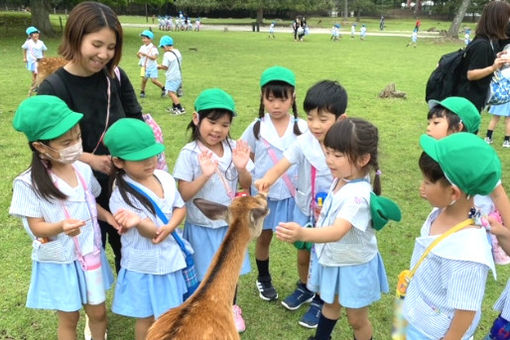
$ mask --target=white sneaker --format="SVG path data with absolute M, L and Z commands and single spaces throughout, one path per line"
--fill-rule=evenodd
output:
M 484 140 L 487 144 L 492 144 L 493 142 L 492 138 L 488 137 L 485 137 Z
M 510 148 L 510 140 L 504 140 L 503 144 L 502 145 L 503 148 Z

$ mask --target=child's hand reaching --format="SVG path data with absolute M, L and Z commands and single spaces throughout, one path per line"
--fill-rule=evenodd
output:
M 80 230 L 81 227 L 85 226 L 85 221 L 73 219 L 66 219 L 62 221 L 62 230 L 66 235 L 70 237 L 74 237 L 79 235 L 81 231 Z
M 238 140 L 236 143 L 236 147 L 232 151 L 232 162 L 233 162 L 236 169 L 240 170 L 245 169 L 248 162 L 250 158 L 250 154 L 251 150 L 250 147 L 247 142 L 246 142 L 242 140 Z
M 276 235 L 278 239 L 285 242 L 292 243 L 296 241 L 302 240 L 302 232 L 304 229 L 298 224 L 294 222 L 289 222 L 285 223 L 281 222 L 276 228 Z
M 489 215 L 488 218 L 489 226 L 485 226 L 487 230 L 491 233 L 496 236 L 505 236 L 510 235 L 510 230 L 500 223 L 496 217 Z
M 157 244 L 165 240 L 172 231 L 170 227 L 167 226 L 169 225 L 165 225 L 158 229 L 158 231 L 156 232 L 156 236 L 152 239 L 152 243 Z
M 118 210 L 113 216 L 113 217 L 120 227 L 119 232 L 119 233 L 123 233 L 124 232 L 128 229 L 135 227 L 141 222 L 141 218 L 136 214 L 130 211 L 122 209 Z
M 263 178 L 256 180 L 254 183 L 254 185 L 258 192 L 266 193 L 269 191 L 270 185 L 269 181 L 265 180 L 265 178 Z
M 199 155 L 198 158 L 199 162 L 203 175 L 207 176 L 208 177 L 212 175 L 216 170 L 218 166 L 218 162 L 217 160 L 213 158 L 213 153 L 207 150 L 203 150 Z

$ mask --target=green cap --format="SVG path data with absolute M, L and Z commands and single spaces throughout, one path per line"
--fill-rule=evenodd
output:
M 22 132 L 27 136 L 29 142 L 40 140 L 52 140 L 64 134 L 76 125 L 82 119 L 83 114 L 72 111 L 63 100 L 55 96 L 43 95 L 38 95 L 26 99 L 21 103 L 16 111 L 13 121 L 13 126 L 15 130 Z
M 199 111 L 211 109 L 223 109 L 231 111 L 235 117 L 237 115 L 235 111 L 235 104 L 233 99 L 228 93 L 223 90 L 219 88 L 211 88 L 205 90 L 201 92 L 195 101 L 194 105 L 195 111 L 199 112 Z
M 295 75 L 291 70 L 284 67 L 278 66 L 274 66 L 265 70 L 262 74 L 260 81 L 260 86 L 262 87 L 268 83 L 272 81 L 278 81 L 285 82 L 289 84 L 295 88 Z
M 462 122 L 466 128 L 468 132 L 473 133 L 477 133 L 479 129 L 481 119 L 480 114 L 477 109 L 472 102 L 465 98 L 461 97 L 449 97 L 441 101 L 434 100 L 430 100 L 430 107 L 432 108 L 439 105 L 459 116 Z
M 116 121 L 107 131 L 104 138 L 104 143 L 108 148 L 112 156 L 120 158 L 129 161 L 138 161 L 153 157 L 163 152 L 165 148 L 165 146 L 157 142 L 152 128 L 147 124 L 140 120 L 132 118 L 123 118 Z
M 448 136 L 439 140 L 437 140 L 427 135 L 420 136 L 420 144 L 425 152 L 439 164 L 445 175 L 450 182 L 458 187 L 465 193 L 469 195 L 477 195 L 475 194 L 487 195 L 493 191 L 501 177 L 501 163 L 494 149 L 487 144 L 480 138 L 472 133 L 460 132 Z
M 389 220 L 393 220 L 399 222 L 401 219 L 401 212 L 399 206 L 395 202 L 390 199 L 383 196 L 378 196 L 372 192 L 370 196 L 370 206 L 372 222 L 372 227 L 377 230 L 381 230 L 385 226 Z

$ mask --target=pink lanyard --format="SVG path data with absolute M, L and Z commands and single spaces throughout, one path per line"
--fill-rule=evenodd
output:
M 99 226 L 97 220 L 97 209 L 95 205 L 95 200 L 89 191 L 85 181 L 80 172 L 73 166 L 74 171 L 77 175 L 80 182 L 84 190 L 86 203 L 89 213 L 91 221 L 93 225 L 94 235 L 94 243 L 97 249 L 95 251 L 99 250 L 102 245 L 97 243 L 101 239 Z M 72 237 L 75 246 L 76 253 L 79 261 L 84 266 L 85 262 L 79 243 L 78 238 L 79 237 L 76 236 Z M 64 212 L 66 219 L 72 218 L 63 200 L 59 200 L 60 204 Z M 54 181 L 55 186 L 58 188 L 57 181 Z M 54 175 L 55 175 L 50 169 L 49 171 Z M 94 204 L 91 203 L 94 202 Z
M 235 199 L 235 194 L 232 190 L 225 177 L 221 171 L 220 172 L 219 167 L 217 167 L 215 171 L 215 172 L 219 177 L 225 189 L 227 194 L 231 199 Z M 211 150 L 206 147 L 199 141 L 197 141 L 197 144 L 199 148 L 202 152 L 207 151 L 212 152 Z
M 151 53 L 150 53 L 152 49 L 153 46 L 151 42 L 151 44 L 147 46 L 150 48 L 148 48 L 148 52 L 145 57 L 145 61 L 143 67 L 146 68 L 146 64 L 148 63 L 149 55 L 151 55 Z
M 275 166 L 279 161 L 279 160 L 275 152 L 272 148 L 270 143 L 265 139 L 262 137 L 260 137 L 261 141 L 263 142 L 267 149 L 268 153 L 274 164 Z M 292 197 L 295 197 L 296 193 L 295 188 L 286 172 L 285 174 L 281 176 L 285 183 Z
M 111 90 L 110 81 L 108 75 L 104 75 L 106 76 L 107 84 L 107 113 L 105 123 L 105 127 L 98 141 L 98 142 L 94 148 L 91 153 L 94 154 L 97 150 L 97 149 L 103 140 L 105 134 L 108 128 L 109 119 L 110 115 L 110 110 L 111 94 Z
M 317 172 L 316 168 L 312 165 L 311 166 L 311 201 L 310 205 L 311 209 L 311 216 L 313 217 L 315 213 L 315 209 L 317 205 L 317 203 L 315 200 L 315 190 L 316 182 L 315 184 L 316 176 L 316 172 Z

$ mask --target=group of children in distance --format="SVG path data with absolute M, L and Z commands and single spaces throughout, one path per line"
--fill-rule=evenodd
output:
M 77 160 L 81 156 L 80 114 L 69 109 L 64 102 L 53 96 L 33 96 L 20 104 L 13 121 L 14 128 L 26 135 L 33 155 L 30 167 L 15 179 L 10 214 L 20 217 L 33 240 L 31 280 L 26 307 L 58 310 L 60 339 L 74 338 L 79 311 L 83 305 L 89 319 L 93 339 L 105 339 L 106 323 L 105 292 L 114 281 L 98 235 L 97 218 L 107 221 L 122 234 L 122 261 L 115 288 L 112 311 L 136 319 L 135 339 L 143 339 L 152 322 L 167 310 L 182 303 L 187 289 L 182 273 L 186 265 L 183 254 L 170 234 L 184 221 L 183 236 L 188 247 L 193 249 L 198 276 L 202 279 L 228 228 L 226 221 L 211 221 L 191 202 L 198 197 L 229 205 L 238 189 L 267 192 L 270 211 L 254 250 L 258 273 L 256 284 L 261 299 L 268 301 L 279 299 L 269 270 L 270 244 L 274 232 L 279 240 L 296 244 L 299 280 L 295 291 L 281 302 L 286 309 L 295 310 L 306 303 L 311 303 L 300 324 L 317 330 L 310 339 L 329 339 L 344 307 L 356 340 L 371 340 L 373 332 L 368 307 L 389 290 L 384 264 L 377 245 L 376 232 L 390 219 L 400 221 L 400 211 L 396 205 L 381 196 L 378 129 L 367 120 L 346 117 L 347 93 L 336 81 L 320 81 L 308 90 L 304 102 L 307 120 L 300 119 L 297 110 L 294 72 L 275 65 L 265 70 L 260 79 L 261 96 L 258 118 L 246 128 L 239 142 L 230 138 L 230 127 L 237 113 L 232 96 L 218 88 L 204 90 L 196 99 L 193 115 L 188 127 L 192 135 L 177 157 L 173 176 L 156 168 L 157 156 L 165 147 L 156 142 L 153 131 L 144 121 L 123 117 L 111 125 L 104 138 L 114 164 L 112 193 L 108 207 L 96 206 L 93 196 L 99 195 L 99 188 L 89 166 Z M 479 128 L 480 117 L 475 107 L 467 99 L 452 97 L 436 103 L 429 113 L 427 133 L 419 139 L 424 151 L 418 162 L 424 178 L 420 192 L 434 208 L 424 224 L 415 244 L 411 264 L 422 263 L 409 283 L 403 310 L 408 325 L 405 331 L 408 339 L 469 339 L 478 325 L 487 274 L 495 268 L 486 231 L 496 235 L 505 252 L 510 253 L 510 231 L 490 216 L 487 224 L 484 215 L 497 208 L 506 222 L 510 220 L 510 205 L 501 184 L 501 165 L 494 150 L 474 134 Z M 497 333 L 510 325 L 510 283 L 494 307 L 502 312 L 495 322 L 488 339 L 505 339 Z M 467 227 L 447 237 L 429 252 L 424 249 L 463 220 Z M 232 310 L 239 332 L 246 328 L 235 296 Z M 151 200 L 159 206 L 169 221 L 166 225 L 158 218 Z M 482 215 L 475 208 L 479 199 L 491 206 Z M 251 271 L 248 253 L 240 275 Z M 140 194 L 133 186 L 140 188 L 146 195 Z

